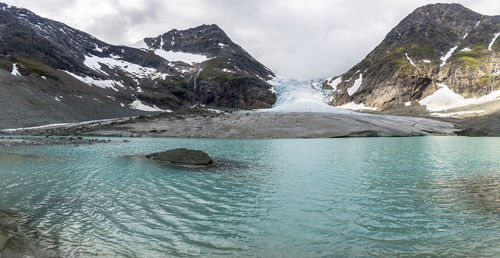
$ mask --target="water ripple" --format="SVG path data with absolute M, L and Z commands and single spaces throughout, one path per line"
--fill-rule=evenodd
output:
M 486 138 L 476 139 L 453 137 L 409 138 L 294 140 L 211 140 L 181 139 L 131 139 L 131 143 L 71 147 L 55 146 L 11 149 L 8 155 L 0 155 L 0 190 L 0 206 L 26 215 L 26 222 L 40 245 L 49 250 L 52 256 L 132 256 L 147 257 L 182 256 L 341 256 L 359 255 L 364 256 L 416 255 L 433 256 L 481 255 L 488 256 L 499 255 L 500 229 L 500 154 L 496 147 L 500 140 Z M 190 171 L 185 169 L 164 167 L 148 160 L 132 156 L 177 147 L 203 149 L 220 160 L 226 160 L 226 166 L 214 169 Z M 23 161 L 17 162 L 15 156 Z

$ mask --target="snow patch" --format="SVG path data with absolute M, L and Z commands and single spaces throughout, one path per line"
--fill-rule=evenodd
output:
M 155 54 L 163 58 L 168 61 L 176 62 L 178 61 L 183 62 L 189 64 L 201 63 L 210 59 L 210 58 L 200 54 L 196 54 L 183 52 L 167 51 L 163 50 L 163 46 L 165 43 L 162 36 L 160 36 L 160 49 L 154 49 Z M 140 49 L 153 50 L 153 49 L 149 48 L 145 41 L 142 40 L 130 46 L 131 47 Z M 174 37 L 172 37 L 171 45 L 174 46 Z
M 422 61 L 422 62 L 427 63 L 431 63 L 431 60 L 425 59 L 423 60 Z
M 106 57 L 90 56 L 86 56 L 85 59 L 84 64 L 88 67 L 94 70 L 103 73 L 108 74 L 102 70 L 101 64 L 105 65 L 112 68 L 117 68 L 122 70 L 130 74 L 134 75 L 134 77 L 146 78 L 151 76 L 152 74 L 156 73 L 156 69 L 152 68 L 145 67 L 122 60 L 121 61 L 119 56 Z
M 407 53 L 405 53 L 405 55 L 408 61 L 409 61 L 411 65 L 415 67 L 419 72 L 420 70 L 415 64 L 411 58 L 409 57 Z
M 452 48 L 442 57 L 441 56 L 441 60 L 442 62 L 440 66 L 443 67 L 451 56 L 452 56 L 453 52 L 459 47 L 457 46 L 456 46 Z
M 30 127 L 21 128 L 9 129 L 0 130 L 0 132 L 5 133 L 14 133 L 19 131 L 28 130 L 44 129 L 59 128 L 68 128 L 76 126 L 87 125 L 93 125 L 97 124 L 99 125 L 106 124 L 110 124 L 116 122 L 126 121 L 130 119 L 135 117 L 126 117 L 122 118 L 117 118 L 109 119 L 95 120 L 82 122 L 74 123 L 57 123 L 44 125 L 40 126 Z
M 475 105 L 491 101 L 500 98 L 500 90 L 495 91 L 479 98 L 474 98 L 466 99 L 462 96 L 452 91 L 447 85 L 443 84 L 437 84 L 441 88 L 435 92 L 431 95 L 419 101 L 420 104 L 426 106 L 428 111 L 434 112 L 439 111 L 471 105 Z
M 488 44 L 488 49 L 489 51 L 493 51 L 492 48 L 495 42 L 500 35 L 500 33 L 496 33 L 493 38 L 489 45 Z
M 195 54 L 182 52 L 166 51 L 161 49 L 158 49 L 154 51 L 155 54 L 169 61 L 178 61 L 183 62 L 189 64 L 201 63 L 210 59 L 205 56 L 199 54 Z
M 337 77 L 335 80 L 332 80 L 333 78 L 329 80 L 328 85 L 333 89 L 331 90 L 336 91 L 338 86 L 342 81 L 342 76 Z
M 115 91 L 119 91 L 115 86 L 121 87 L 124 88 L 125 86 L 119 82 L 118 82 L 111 80 L 101 80 L 86 76 L 85 77 L 77 75 L 67 71 L 63 71 L 84 83 L 88 85 L 92 85 L 100 88 L 107 89 L 111 89 Z
M 13 66 L 11 74 L 15 76 L 21 76 L 21 74 L 19 72 L 17 65 L 17 63 L 14 63 Z
M 164 44 L 163 35 L 160 35 L 160 49 L 163 49 Z
M 405 106 L 411 106 L 411 101 L 407 101 L 409 102 L 405 102 Z
M 432 116 L 439 117 L 457 117 L 465 115 L 469 115 L 480 114 L 485 112 L 484 110 L 480 110 L 478 111 L 465 111 L 449 113 L 433 113 L 429 114 Z
M 228 47 L 228 45 L 222 43 L 218 43 L 218 44 L 221 48 Z
M 377 108 L 369 107 L 365 106 L 363 103 L 357 104 L 353 102 L 346 104 L 342 106 L 339 107 L 345 109 L 360 111 L 358 110 L 366 110 L 377 111 Z
M 473 51 L 468 47 L 465 48 L 460 50 L 460 52 L 468 52 Z
M 139 100 L 136 100 L 130 104 L 130 108 L 143 111 L 150 112 L 172 112 L 169 110 L 165 110 L 161 109 L 154 105 L 152 107 L 147 105 L 146 105 Z
M 145 41 L 143 40 L 140 41 L 134 44 L 133 44 L 129 46 L 133 48 L 144 49 L 149 49 L 149 48 Z
M 358 79 L 356 79 L 352 87 L 349 88 L 348 91 L 349 96 L 351 96 L 356 93 L 362 84 L 362 79 L 363 81 L 362 74 L 360 74 Z
M 95 50 L 102 53 L 103 52 L 103 48 L 100 48 L 96 43 L 95 46 Z

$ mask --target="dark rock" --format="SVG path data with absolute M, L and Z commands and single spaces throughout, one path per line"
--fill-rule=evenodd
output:
M 168 150 L 168 151 L 147 155 L 147 158 L 164 163 L 172 165 L 185 166 L 208 166 L 214 163 L 213 159 L 207 154 L 202 151 L 182 148 L 180 149 Z
M 393 137 L 396 135 L 385 132 L 379 131 L 367 130 L 369 131 L 365 131 L 353 132 L 348 134 L 344 136 L 337 137 L 335 138 L 339 138 L 358 137 Z
M 500 135 L 500 112 L 497 113 L 490 115 L 479 117 L 474 117 L 457 120 L 458 119 L 450 119 L 449 118 L 450 122 L 454 122 L 461 131 L 458 132 L 458 135 L 478 137 L 478 136 L 499 137 Z

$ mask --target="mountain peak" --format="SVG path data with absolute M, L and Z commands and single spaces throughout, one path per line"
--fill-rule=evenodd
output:
M 411 31 L 417 26 L 421 26 L 423 25 L 435 27 L 441 27 L 449 30 L 456 34 L 463 35 L 473 27 L 481 20 L 482 15 L 471 10 L 459 4 L 447 4 L 439 3 L 437 4 L 431 4 L 420 7 L 415 10 L 399 23 L 395 29 L 399 32 L 404 31 Z
M 216 43 L 231 44 L 232 42 L 225 32 L 221 28 L 215 24 L 205 25 L 206 24 L 184 30 L 173 29 L 159 36 L 165 40 L 173 39 L 170 43 L 176 44 L 180 42 L 175 42 L 175 38 L 180 39 L 184 39 L 199 40 L 203 41 L 206 40 L 213 41 Z
M 27 10 L 0 4 L 0 79 L 3 85 L 16 85 L 16 87 L 0 87 L 0 96 L 13 101 L 0 103 L 0 109 L 5 110 L 4 115 L 15 117 L 18 110 L 36 117 L 45 117 L 46 112 L 50 114 L 46 123 L 56 122 L 57 117 L 64 117 L 70 120 L 90 120 L 106 118 L 113 116 L 132 116 L 146 112 L 172 110 L 191 107 L 198 104 L 216 107 L 252 109 L 272 106 L 277 99 L 266 80 L 273 76 L 272 72 L 236 44 L 216 25 L 204 25 L 185 30 L 172 30 L 159 36 L 145 39 L 141 44 L 133 47 L 110 45 L 90 35 L 59 22 L 41 17 Z M 52 111 L 61 110 L 57 114 Z M 27 126 L 21 122 L 20 126 Z
M 421 11 L 433 11 L 437 10 L 442 11 L 466 12 L 473 12 L 473 11 L 466 7 L 458 3 L 436 3 L 432 4 L 428 4 L 420 7 L 415 10 L 416 12 Z
M 238 52 L 242 50 L 238 45 L 234 43 L 220 27 L 214 24 L 202 25 L 196 27 L 183 30 L 174 29 L 167 32 L 156 37 L 143 39 L 144 41 L 149 48 L 160 49 L 167 51 L 183 52 L 201 54 L 212 57 L 217 56 L 224 52 L 231 50 Z
M 497 38 L 500 32 L 500 17 L 481 15 L 459 4 L 430 4 L 418 8 L 408 15 L 394 28 L 387 35 L 384 40 L 359 63 L 339 77 L 334 77 L 326 83 L 327 87 L 334 89 L 333 97 L 335 105 L 343 105 L 351 102 L 371 107 L 376 107 L 381 110 L 397 108 L 411 109 L 412 102 L 417 102 L 441 89 L 449 89 L 449 93 L 458 98 L 468 98 L 481 97 L 491 93 L 499 87 L 496 68 L 498 45 Z

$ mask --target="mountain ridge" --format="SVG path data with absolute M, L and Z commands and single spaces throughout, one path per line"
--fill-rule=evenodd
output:
M 332 90 L 333 104 L 338 106 L 352 104 L 376 108 L 380 111 L 395 109 L 417 109 L 425 105 L 419 102 L 438 91 L 443 92 L 449 89 L 454 95 L 447 95 L 459 104 L 462 98 L 466 99 L 477 98 L 493 93 L 500 88 L 497 78 L 496 64 L 500 61 L 497 53 L 500 48 L 499 42 L 493 39 L 500 30 L 500 16 L 488 16 L 477 13 L 459 4 L 432 4 L 417 8 L 388 33 L 382 42 L 361 61 L 342 75 L 333 77 L 324 82 L 324 88 Z
M 275 76 L 272 72 L 235 43 L 216 25 L 203 25 L 186 30 L 172 30 L 163 34 L 165 41 L 167 36 L 174 34 L 197 35 L 198 39 L 180 37 L 172 44 L 159 46 L 162 41 L 155 42 L 155 37 L 144 39 L 145 47 L 112 45 L 100 40 L 89 34 L 66 25 L 62 23 L 41 17 L 26 9 L 14 7 L 0 2 L 0 71 L 0 76 L 4 86 L 0 88 L 0 96 L 7 101 L 0 103 L 0 108 L 7 111 L 0 117 L 0 126 L 14 120 L 21 115 L 26 119 L 20 119 L 10 126 L 26 126 L 60 121 L 69 122 L 145 114 L 145 112 L 183 109 L 198 105 L 220 108 L 250 109 L 271 107 L 276 100 L 272 87 L 267 81 Z M 15 96 L 15 85 L 20 96 Z

